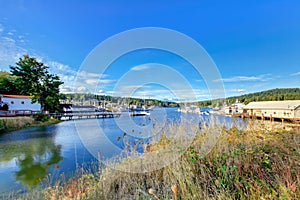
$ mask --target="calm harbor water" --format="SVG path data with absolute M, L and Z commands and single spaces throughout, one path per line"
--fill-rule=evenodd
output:
M 42 127 L 30 128 L 0 135 L 0 193 L 15 191 L 25 191 L 39 184 L 44 179 L 48 177 L 61 177 L 60 174 L 64 173 L 67 178 L 73 175 L 77 167 L 97 161 L 85 146 L 82 141 L 82 133 L 78 135 L 78 130 L 83 130 L 87 134 L 94 135 L 99 127 L 103 130 L 101 137 L 108 139 L 114 145 L 121 149 L 124 148 L 124 130 L 121 130 L 112 117 L 105 119 L 94 119 L 71 121 L 67 121 L 46 127 Z M 153 110 L 150 116 L 133 117 L 133 121 L 139 126 L 146 126 L 153 125 L 154 121 L 152 116 L 155 116 L 155 112 L 161 114 L 157 110 Z M 175 121 L 179 119 L 181 115 L 175 108 L 167 108 L 163 110 L 166 113 L 165 120 L 170 121 Z M 115 155 L 115 152 L 107 145 L 107 141 L 103 139 L 101 154 L 103 156 L 110 157 Z M 230 122 L 232 118 L 220 116 L 221 120 Z M 129 137 L 129 141 L 135 142 L 137 137 Z M 209 117 L 205 116 L 205 120 L 209 121 Z M 131 127 L 127 127 L 129 131 Z

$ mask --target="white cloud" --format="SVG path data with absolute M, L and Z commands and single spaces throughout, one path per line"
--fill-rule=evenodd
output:
M 119 96 L 127 97 L 144 98 L 151 98 L 163 100 L 166 99 L 170 100 L 179 101 L 178 99 L 180 99 L 180 101 L 194 101 L 199 100 L 210 99 L 210 94 L 208 90 L 206 89 L 173 89 L 173 90 L 165 88 L 166 89 L 160 88 L 156 88 L 156 86 L 142 85 L 133 85 L 129 86 L 120 86 L 120 88 L 114 92 L 114 95 Z
M 105 77 L 108 75 L 98 73 L 94 73 L 81 70 L 81 72 L 80 70 L 77 74 L 77 78 L 89 79 L 90 78 L 98 78 Z
M 231 90 L 232 92 L 245 93 L 247 91 L 244 89 L 235 89 Z
M 269 74 L 262 74 L 264 75 L 254 76 L 236 76 L 228 78 L 225 78 L 214 80 L 216 82 L 234 82 L 251 81 L 267 81 L 273 79 L 269 77 L 271 75 Z
M 98 91 L 98 94 L 102 95 L 100 94 L 106 94 L 106 91 L 101 89 L 101 90 Z
M 85 82 L 90 85 L 93 85 L 94 86 L 99 84 L 104 85 L 111 85 L 117 82 L 115 80 L 105 79 L 100 80 L 98 79 L 86 79 Z
M 76 83 L 73 83 L 80 86 L 80 85 L 84 85 L 87 84 L 86 86 L 90 88 L 90 86 L 97 86 L 99 84 L 106 85 L 110 85 L 115 83 L 116 82 L 115 80 L 107 79 L 100 79 L 109 76 L 106 74 L 95 73 L 84 71 L 82 71 L 76 72 L 73 69 L 73 71 L 74 80 L 76 80 Z M 89 86 L 87 86 L 88 84 Z
M 300 72 L 295 72 L 297 73 L 290 74 L 290 76 L 295 76 L 300 75 Z
M 15 64 L 23 55 L 28 54 L 37 58 L 38 61 L 45 63 L 49 68 L 50 73 L 57 74 L 64 83 L 64 85 L 60 87 L 61 91 L 65 93 L 70 92 L 76 91 L 83 92 L 88 91 L 85 80 L 91 79 L 99 79 L 99 77 L 106 77 L 106 75 L 86 72 L 81 70 L 79 73 L 68 65 L 58 62 L 48 58 L 48 57 L 37 54 L 33 51 L 29 51 L 23 47 L 26 40 L 25 36 L 18 34 L 16 30 L 12 30 L 5 35 L 1 34 L 4 29 L 3 25 L 0 23 L 0 28 L 2 31 L 0 32 L 0 70 L 10 71 L 9 66 Z M 75 90 L 73 86 L 76 79 L 78 83 Z
M 60 92 L 63 93 L 70 93 L 74 92 L 74 89 L 73 88 L 69 86 L 63 86 L 65 85 L 61 86 L 60 87 Z
M 61 86 L 60 87 L 60 92 L 63 93 L 67 94 L 68 93 L 91 93 L 91 92 L 87 87 L 83 86 L 76 87 L 63 85 Z
M 104 80 L 100 80 L 99 83 L 99 84 L 110 85 L 116 83 L 116 81 L 114 80 L 106 79 L 102 79 Z
M 88 93 L 89 91 L 86 87 L 82 86 L 81 86 L 77 88 L 76 87 L 75 92 L 84 93 Z
M 63 72 L 65 74 L 69 74 L 76 75 L 77 71 L 73 70 L 70 66 L 54 61 L 47 61 L 46 60 L 45 65 L 49 66 L 49 67 L 51 71 L 51 73 L 53 73 L 58 74 Z
M 22 55 L 23 55 L 29 52 L 24 48 L 18 45 L 14 39 L 7 37 L 0 37 L 0 66 L 2 70 L 4 70 L 9 71 L 9 67 L 10 65 L 14 65 Z
M 131 69 L 131 70 L 136 71 L 140 71 L 149 69 L 151 67 L 148 65 L 138 65 L 140 66 L 136 66 L 132 68 Z
M 85 82 L 90 85 L 97 85 L 99 81 L 98 79 L 86 79 Z

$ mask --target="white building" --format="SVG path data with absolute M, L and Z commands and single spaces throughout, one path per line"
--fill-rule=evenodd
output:
M 266 119 L 264 118 L 273 119 L 280 119 L 285 120 L 283 119 L 296 120 L 300 120 L 300 100 L 287 100 L 285 101 L 270 101 L 256 102 L 252 102 L 247 105 L 243 108 L 244 112 L 244 115 L 251 117 L 259 118 Z
M 2 110 L 15 111 L 40 111 L 41 109 L 41 105 L 38 103 L 32 103 L 30 96 L 22 95 L 12 95 L 0 94 L 0 102 L 2 109 Z
M 245 104 L 238 101 L 238 98 L 235 103 L 229 106 L 225 107 L 225 114 L 228 115 L 240 114 L 243 113 L 243 108 L 245 105 Z

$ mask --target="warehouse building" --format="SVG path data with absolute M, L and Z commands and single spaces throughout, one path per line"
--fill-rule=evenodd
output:
M 289 100 L 285 101 L 270 101 L 256 102 L 252 102 L 243 107 L 243 116 L 245 117 L 265 119 L 270 120 L 279 119 L 283 121 L 285 120 L 289 120 L 296 121 L 300 120 L 300 100 Z

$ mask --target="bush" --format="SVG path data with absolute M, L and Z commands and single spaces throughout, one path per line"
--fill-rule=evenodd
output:
M 6 129 L 5 124 L 3 120 L 0 120 L 0 132 L 2 132 Z
M 40 112 L 35 115 L 33 117 L 35 121 L 39 121 L 44 122 L 49 120 L 51 118 L 47 115 L 44 115 L 44 114 Z

